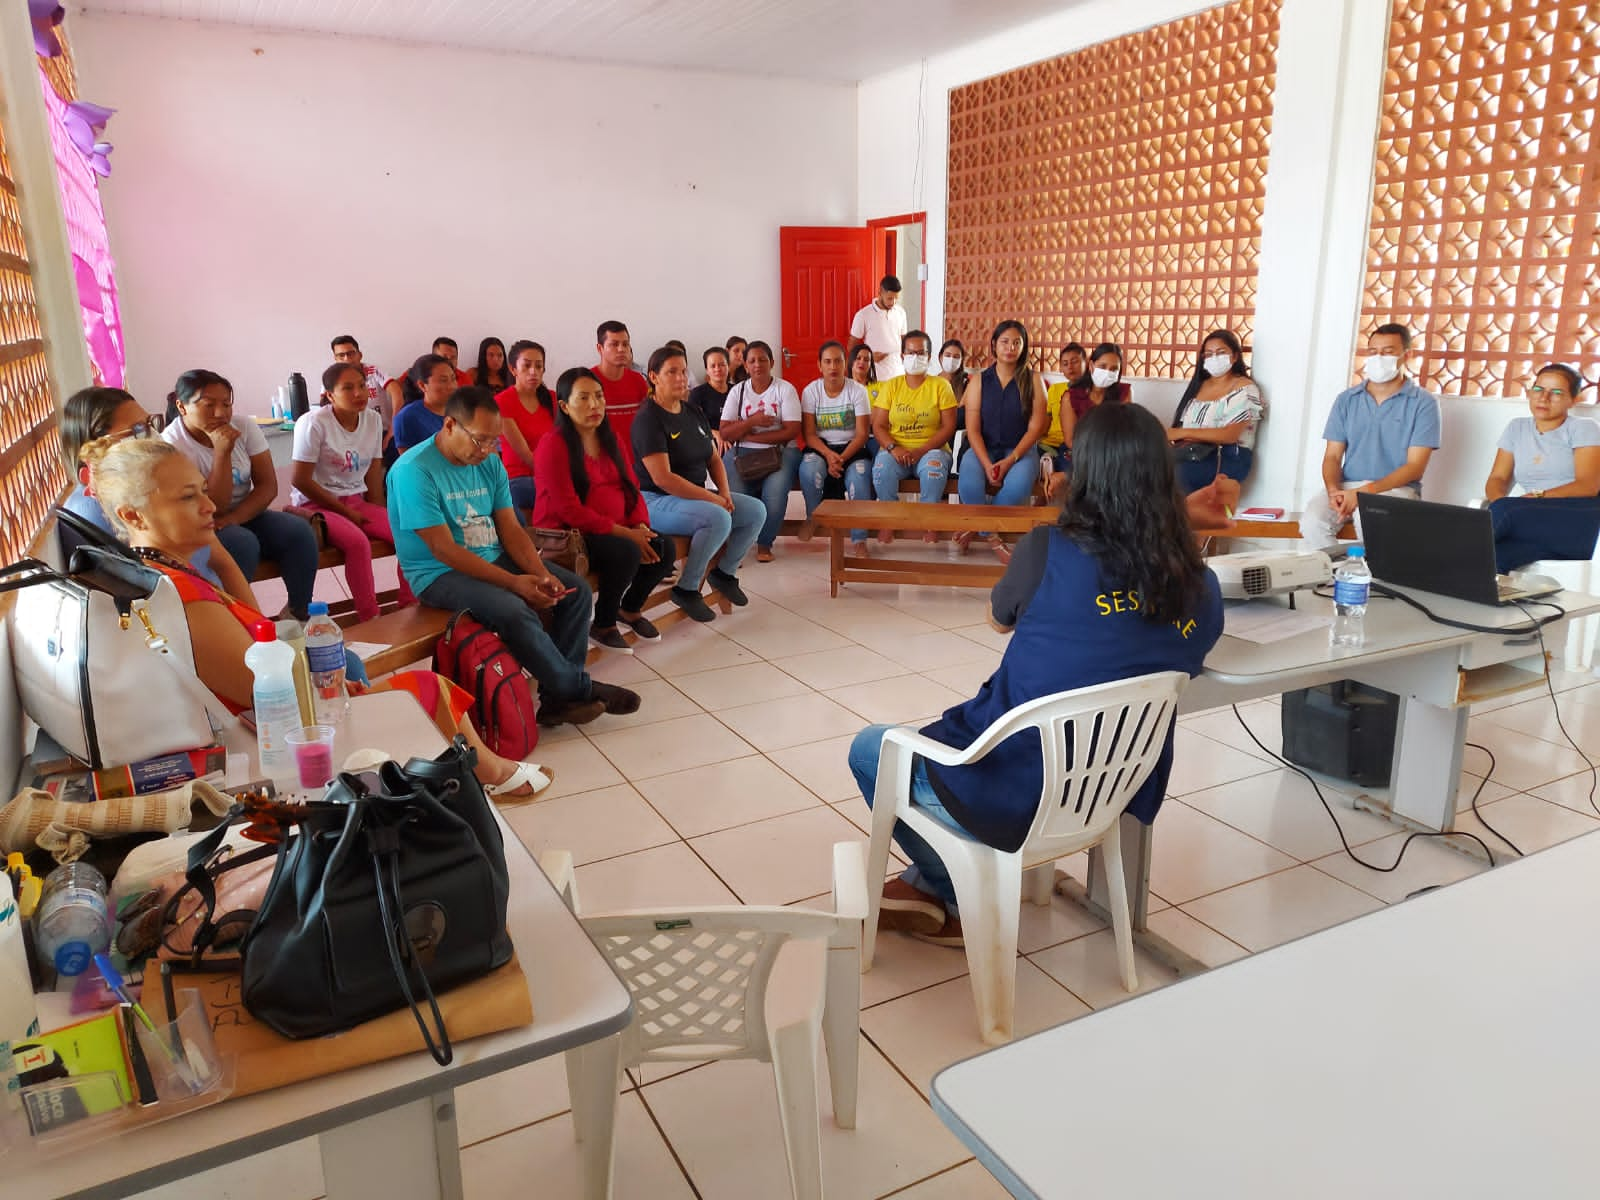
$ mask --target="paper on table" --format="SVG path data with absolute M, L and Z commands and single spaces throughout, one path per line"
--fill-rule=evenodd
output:
M 1225 607 L 1224 617 L 1224 634 L 1259 644 L 1268 644 L 1318 629 L 1326 629 L 1332 624 L 1329 615 L 1293 610 L 1262 602 L 1248 602 Z
M 373 655 L 389 649 L 389 644 L 370 643 L 350 641 L 345 643 L 346 649 L 354 653 L 364 661 Z

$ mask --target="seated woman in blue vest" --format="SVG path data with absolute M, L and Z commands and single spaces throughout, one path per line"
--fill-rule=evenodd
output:
M 997 325 L 990 339 L 991 365 L 969 379 L 963 401 L 967 445 L 958 470 L 958 488 L 961 504 L 1023 505 L 1029 502 L 1040 470 L 1039 457 L 1034 448 L 1050 426 L 1043 379 L 1030 367 L 1028 334 L 1020 320 L 1004 320 Z M 1010 554 L 996 533 L 984 534 L 992 550 L 1005 562 Z M 955 535 L 954 550 L 965 553 L 974 535 L 970 530 Z
M 1512 419 L 1499 440 L 1495 462 L 1484 487 L 1494 527 L 1497 569 L 1505 573 L 1541 560 L 1588 560 L 1593 556 L 1600 531 L 1600 425 L 1592 419 L 1568 414 L 1588 384 L 1570 365 L 1549 364 L 1541 368 L 1526 392 L 1531 416 Z M 1514 485 L 1522 490 L 1519 496 L 1509 495 Z
M 1013 635 L 998 669 L 973 699 L 948 710 L 921 733 L 951 747 L 964 748 L 995 721 L 1019 705 L 1056 693 L 1155 672 L 1181 670 L 1195 676 L 1223 629 L 1219 583 L 1200 557 L 1184 500 L 1178 490 L 1164 429 L 1147 409 L 1109 403 L 1089 411 L 1076 426 L 1068 501 L 1058 524 L 1035 529 L 1021 540 L 991 599 L 991 625 Z M 1002 743 L 975 765 L 947 769 L 917 759 L 912 774 L 912 801 L 935 820 L 1006 852 L 1020 848 L 1037 811 L 1043 768 L 1037 737 L 1024 733 Z M 923 840 L 899 824 L 894 837 L 911 865 L 901 877 L 884 885 L 880 928 L 904 931 L 935 944 L 960 946 L 962 933 L 954 889 L 942 861 Z M 848 762 L 865 799 L 872 804 L 885 725 L 874 725 L 856 735 Z M 1161 760 L 1127 810 L 1144 823 L 1155 819 L 1173 760 L 1170 733 Z

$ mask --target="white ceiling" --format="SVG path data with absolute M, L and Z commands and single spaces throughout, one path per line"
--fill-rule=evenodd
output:
M 78 11 L 133 14 L 278 30 L 385 38 L 398 41 L 611 62 L 855 82 L 1084 2 L 1080 0 L 80 0 L 71 6 Z

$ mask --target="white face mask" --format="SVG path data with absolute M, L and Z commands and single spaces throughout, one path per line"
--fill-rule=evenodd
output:
M 943 356 L 940 361 L 942 370 L 946 374 L 955 374 L 961 369 L 963 360 L 955 356 Z
M 1103 389 L 1109 388 L 1118 382 L 1118 372 L 1107 368 L 1095 367 L 1090 374 L 1094 386 Z
M 1230 354 L 1222 353 L 1209 356 L 1203 360 L 1202 365 L 1207 374 L 1212 377 L 1216 377 L 1224 375 L 1231 371 L 1233 366 L 1233 359 Z
M 1365 378 L 1372 383 L 1385 384 L 1395 379 L 1399 375 L 1400 358 L 1392 355 L 1371 355 L 1366 358 L 1363 367 Z
M 902 363 L 905 373 L 909 375 L 921 375 L 926 373 L 929 363 L 929 356 L 925 354 L 907 354 L 902 355 Z

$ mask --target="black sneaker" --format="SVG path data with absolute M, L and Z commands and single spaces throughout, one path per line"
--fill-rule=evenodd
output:
M 591 684 L 591 700 L 603 704 L 606 713 L 614 715 L 627 715 L 637 712 L 641 705 L 641 697 L 630 689 L 594 680 Z
M 540 726 L 553 727 L 563 724 L 584 725 L 596 719 L 607 711 L 605 703 L 597 699 L 584 701 L 564 702 L 557 701 L 547 704 L 541 704 L 537 717 L 537 722 Z
M 627 626 L 640 640 L 653 642 L 661 640 L 661 634 L 657 627 L 641 614 L 636 618 L 630 619 L 624 616 L 619 616 L 619 624 Z
M 713 588 L 735 606 L 742 607 L 748 604 L 748 598 L 736 578 L 717 569 L 709 571 L 707 578 Z
M 712 622 L 715 618 L 715 613 L 698 592 L 677 587 L 673 587 L 670 594 L 671 601 L 694 620 L 700 622 Z
M 601 630 L 596 627 L 591 627 L 589 634 L 589 640 L 595 645 L 602 648 L 625 654 L 633 655 L 633 649 L 619 629 L 615 626 L 605 630 Z

